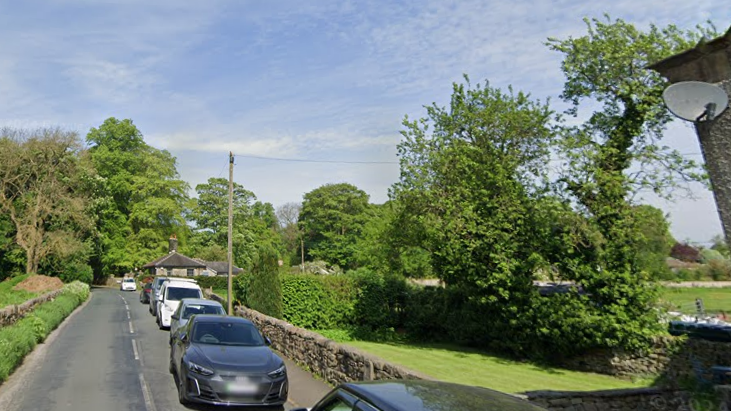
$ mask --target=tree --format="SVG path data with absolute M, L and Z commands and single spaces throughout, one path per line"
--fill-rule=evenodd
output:
M 93 179 L 94 173 L 83 161 L 80 141 L 75 133 L 65 132 L 58 129 L 22 130 L 2 129 L 0 133 L 0 210 L 7 216 L 14 227 L 16 243 L 25 251 L 25 273 L 36 273 L 43 259 L 54 255 L 64 258 L 85 252 L 86 248 L 82 238 L 93 229 L 93 220 L 87 212 L 90 200 L 87 181 Z
M 368 201 L 369 197 L 365 192 L 350 184 L 344 183 L 337 184 L 326 184 L 305 194 L 299 219 L 299 225 L 305 237 L 305 253 L 310 260 L 320 259 L 343 268 L 354 268 L 353 257 L 355 244 L 362 232 L 362 228 L 371 215 Z
M 565 260 L 560 268 L 570 279 L 582 285 L 596 306 L 602 307 L 603 313 L 593 321 L 601 331 L 605 345 L 635 348 L 645 345 L 659 327 L 653 306 L 656 295 L 642 261 L 643 239 L 640 222 L 634 216 L 630 197 L 641 189 L 651 189 L 660 196 L 670 197 L 681 182 L 703 180 L 704 176 L 696 164 L 676 151 L 660 145 L 662 133 L 670 117 L 662 102 L 662 92 L 667 83 L 657 74 L 645 68 L 648 64 L 688 48 L 713 29 L 684 32 L 673 26 L 661 29 L 653 25 L 645 33 L 620 19 L 613 21 L 606 15 L 605 20 L 585 19 L 588 35 L 563 40 L 548 38 L 548 47 L 563 54 L 562 70 L 567 78 L 561 98 L 572 105 L 567 114 L 577 116 L 582 103 L 588 101 L 600 105 L 601 109 L 592 113 L 584 123 L 578 126 L 563 126 L 557 150 L 567 161 L 558 182 L 559 192 L 568 194 L 579 206 L 579 210 L 586 218 L 587 232 L 596 232 L 585 261 Z
M 641 205 L 632 207 L 632 217 L 637 223 L 639 232 L 641 236 L 638 241 L 638 262 L 640 269 L 649 273 L 652 279 L 668 279 L 672 274 L 667 264 L 667 259 L 670 255 L 671 248 L 676 242 L 669 230 L 669 223 L 665 214 L 658 208 L 648 205 Z
M 279 228 L 284 248 L 286 251 L 285 255 L 289 256 L 292 261 L 304 263 L 304 252 L 302 249 L 302 233 L 299 228 L 298 223 L 299 215 L 302 207 L 300 203 L 288 202 L 277 208 L 276 213 L 277 219 L 279 223 Z
M 668 84 L 659 74 L 646 68 L 651 63 L 656 62 L 693 46 L 704 36 L 715 36 L 715 27 L 698 27 L 696 31 L 683 31 L 672 25 L 661 29 L 652 24 L 646 33 L 621 19 L 613 20 L 606 14 L 604 20 L 586 18 L 587 35 L 577 38 L 560 39 L 550 38 L 546 44 L 550 49 L 564 54 L 562 67 L 566 80 L 561 98 L 572 105 L 567 114 L 577 117 L 582 102 L 588 100 L 600 104 L 602 109 L 592 113 L 587 121 L 577 127 L 564 127 L 564 138 L 561 142 L 562 154 L 567 157 L 572 176 L 563 178 L 561 182 L 586 206 L 595 209 L 602 208 L 604 203 L 622 203 L 630 191 L 649 189 L 662 196 L 670 197 L 681 182 L 704 180 L 705 176 L 694 161 L 685 158 L 678 152 L 660 144 L 664 129 L 671 118 L 662 101 L 662 92 Z
M 506 93 L 487 84 L 473 87 L 466 77 L 466 84 L 454 84 L 450 105 L 446 108 L 435 105 L 426 107 L 428 117 L 414 121 L 404 120 L 403 142 L 398 145 L 402 176 L 392 189 L 392 196 L 400 205 L 396 221 L 407 243 L 430 251 L 434 272 L 448 284 L 468 288 L 476 295 L 482 294 L 486 300 L 520 302 L 512 299 L 507 289 L 531 285 L 532 267 L 529 213 L 532 203 L 529 186 L 546 160 L 552 132 L 548 124 L 552 112 L 545 103 L 531 100 L 528 95 L 510 90 Z
M 186 239 L 188 229 L 183 216 L 187 199 L 188 184 L 179 179 L 175 159 L 168 151 L 156 149 L 146 144 L 142 134 L 130 119 L 119 120 L 113 117 L 108 119 L 98 128 L 92 128 L 86 138 L 93 163 L 104 181 L 97 200 L 100 236 L 93 262 L 97 276 L 127 272 L 139 267 L 165 252 L 169 236 L 174 233 L 181 239 Z
M 282 288 L 279 276 L 278 256 L 276 250 L 266 245 L 257 248 L 257 255 L 253 266 L 246 298 L 248 303 L 251 308 L 264 314 L 278 318 L 282 318 Z
M 538 295 L 533 285 L 534 274 L 543 266 L 545 245 L 538 242 L 543 236 L 536 235 L 542 223 L 536 210 L 541 193 L 538 182 L 545 171 L 553 132 L 549 124 L 552 112 L 546 103 L 531 99 L 529 95 L 509 89 L 505 92 L 486 84 L 473 85 L 466 76 L 464 84 L 453 84 L 449 107 L 426 106 L 427 117 L 415 121 L 404 120 L 403 140 L 398 147 L 401 169 L 400 178 L 390 191 L 396 214 L 391 232 L 398 236 L 401 249 L 425 250 L 435 274 L 445 282 L 448 291 L 464 303 L 454 312 L 464 330 L 450 337 L 475 344 L 487 344 L 522 354 L 541 347 L 533 324 Z
M 253 193 L 234 181 L 233 188 L 233 243 L 234 263 L 241 267 L 249 267 L 256 254 L 257 247 L 266 244 L 276 250 L 280 247 L 278 236 L 276 232 L 277 222 L 273 206 L 268 203 L 259 202 Z M 193 243 L 197 245 L 192 251 L 196 255 L 200 253 L 215 253 L 219 248 L 227 249 L 228 241 L 228 180 L 221 178 L 209 178 L 208 183 L 196 185 L 198 198 L 191 201 L 190 217 L 196 224 Z

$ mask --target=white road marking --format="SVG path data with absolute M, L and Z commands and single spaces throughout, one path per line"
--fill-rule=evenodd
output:
M 145 381 L 143 374 L 139 372 L 139 377 L 141 385 L 145 406 L 147 411 L 156 411 L 156 409 L 148 386 Z
M 139 362 L 139 357 L 136 343 L 135 339 L 132 339 L 132 344 L 133 352 L 135 360 L 138 360 Z
M 129 329 L 131 334 L 135 332 L 134 331 L 133 326 L 131 320 L 129 323 Z
M 127 312 L 127 316 L 128 320 L 131 319 L 130 314 L 131 313 Z

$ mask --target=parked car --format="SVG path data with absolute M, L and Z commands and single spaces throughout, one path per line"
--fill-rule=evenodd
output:
M 210 315 L 195 315 L 174 334 L 170 354 L 169 370 L 176 378 L 180 403 L 196 402 L 220 405 L 245 406 L 249 405 L 268 406 L 281 406 L 286 402 L 288 394 L 288 380 L 287 371 L 283 360 L 268 347 L 270 341 L 263 337 L 252 322 L 242 317 Z
M 545 409 L 513 396 L 485 388 L 437 381 L 415 380 L 383 380 L 378 381 L 343 383 L 329 393 L 314 406 L 309 411 L 327 411 L 331 410 L 344 411 L 356 410 L 361 411 L 428 411 L 439 410 L 464 411 L 537 411 Z M 290 411 L 308 411 L 306 408 L 297 408 Z
M 134 279 L 135 278 L 124 278 L 121 283 L 120 288 L 120 290 L 125 291 L 136 291 L 137 287 L 136 283 Z
M 149 282 L 144 284 L 141 288 L 140 295 L 140 302 L 144 304 L 149 304 L 150 302 L 150 296 L 152 289 L 152 284 L 153 283 Z
M 170 342 L 172 345 L 172 336 L 174 335 L 178 328 L 185 326 L 191 316 L 201 314 L 226 315 L 226 311 L 219 302 L 211 300 L 191 298 L 184 298 L 180 303 L 177 309 L 171 317 L 170 330 Z
M 148 309 L 151 315 L 157 317 L 156 307 L 157 309 L 157 301 L 162 284 L 167 281 L 171 277 L 163 276 L 158 276 L 153 279 L 152 283 L 152 287 L 150 295 L 150 303 Z
M 187 281 L 171 278 L 163 282 L 157 302 L 156 317 L 159 328 L 162 329 L 170 327 L 173 313 L 177 310 L 181 300 L 185 298 L 192 298 L 203 299 L 203 294 L 201 288 L 197 283 L 191 281 Z

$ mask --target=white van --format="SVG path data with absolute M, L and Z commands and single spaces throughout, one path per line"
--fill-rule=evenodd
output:
M 178 307 L 182 298 L 194 298 L 203 299 L 203 294 L 201 288 L 197 283 L 187 280 L 169 278 L 167 282 L 163 282 L 160 292 L 159 298 L 157 302 L 157 323 L 160 329 L 169 328 L 171 324 L 171 317 Z

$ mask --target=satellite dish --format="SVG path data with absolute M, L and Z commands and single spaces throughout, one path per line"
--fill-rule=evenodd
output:
M 663 91 L 663 98 L 667 107 L 673 114 L 682 119 L 694 122 L 712 120 L 723 112 L 728 106 L 728 97 L 724 90 L 712 84 L 695 81 L 674 83 Z

